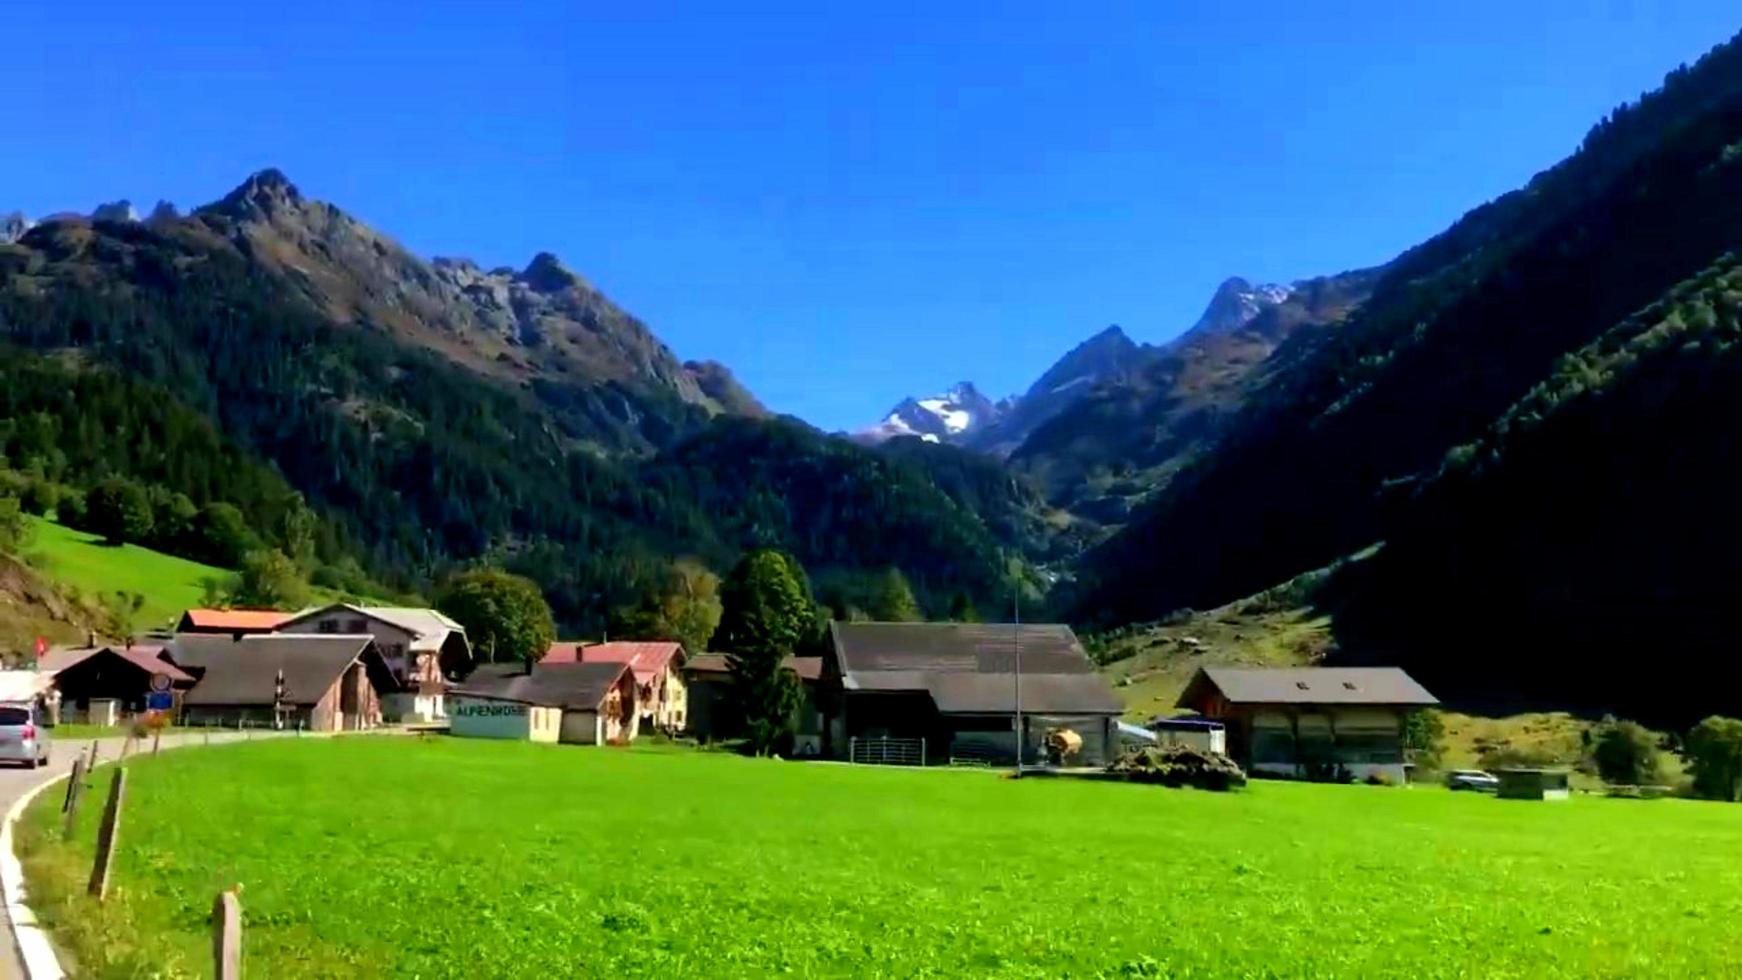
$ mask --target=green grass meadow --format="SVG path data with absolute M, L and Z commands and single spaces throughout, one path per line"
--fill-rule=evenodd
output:
M 1734 971 L 1734 924 L 1742 914 L 1742 807 L 1674 800 L 1522 803 L 1422 787 L 1403 789 L 1262 782 L 1230 795 L 1123 784 L 757 760 L 686 750 L 618 750 L 429 738 L 356 737 L 250 743 L 133 759 L 113 897 L 100 908 L 82 895 L 108 771 L 101 771 L 73 845 L 58 843 L 60 790 L 46 794 L 19 827 L 33 903 L 86 976 L 199 975 L 209 969 L 208 909 L 220 885 L 243 884 L 247 971 L 254 976 L 965 976 L 1088 977 L 1721 975 Z
M 230 573 L 220 568 L 178 558 L 135 545 L 110 546 L 103 543 L 99 537 L 33 516 L 34 537 L 27 548 L 32 566 L 63 587 L 70 586 L 92 601 L 119 592 L 141 594 L 145 601 L 135 618 L 138 628 L 153 628 L 170 625 L 186 608 L 200 606 L 205 578 L 227 579 Z

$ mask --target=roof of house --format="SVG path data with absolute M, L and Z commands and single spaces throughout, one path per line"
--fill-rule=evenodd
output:
M 244 609 L 221 609 L 195 608 L 184 611 L 184 621 L 195 628 L 213 630 L 272 631 L 298 614 L 274 610 Z
M 634 672 L 638 682 L 646 683 L 668 667 L 674 658 L 682 658 L 682 645 L 673 641 L 614 641 L 592 644 L 581 642 L 565 642 L 553 643 L 541 659 L 542 664 L 555 664 L 585 662 L 612 662 L 628 664 Z
M 372 636 L 356 634 L 252 634 L 236 640 L 224 635 L 182 635 L 175 640 L 170 654 L 176 663 L 199 678 L 183 699 L 185 705 L 269 705 L 274 702 L 277 673 L 283 670 L 286 702 L 299 705 L 315 705 L 353 662 L 366 657 L 372 677 L 380 688 L 391 683 L 375 649 Z
M 630 664 L 622 661 L 584 661 L 580 662 L 535 664 L 529 674 L 521 665 L 492 664 L 481 666 L 450 692 L 450 696 L 467 696 L 519 702 L 532 705 L 587 710 L 596 710 L 612 689 L 630 670 Z
M 399 628 L 413 635 L 408 648 L 414 651 L 439 651 L 451 635 L 456 633 L 465 638 L 464 626 L 434 608 L 375 606 L 365 606 L 348 603 L 333 603 L 300 611 L 280 625 L 281 630 L 338 611 L 343 611 L 380 621 Z
M 162 657 L 166 649 L 162 646 L 99 645 L 94 647 L 58 648 L 46 652 L 38 662 L 38 671 L 48 675 L 57 675 L 100 654 L 107 652 L 133 664 L 148 673 L 160 673 L 170 677 L 172 683 L 191 683 L 195 679 Z
M 1064 624 L 990 624 L 835 622 L 831 624 L 832 638 L 843 672 L 894 670 L 925 670 L 1011 672 L 1019 651 L 1022 673 L 1093 673 L 1094 669 L 1073 631 Z
M 948 714 L 1006 713 L 1017 710 L 1017 665 L 1021 675 L 1020 707 L 1025 713 L 1120 714 L 1124 707 L 1092 665 L 1070 627 L 1060 624 L 967 624 L 853 623 L 835 622 L 831 624 L 832 652 L 840 669 L 843 688 L 849 691 L 927 692 L 940 712 Z
M 1194 676 L 1177 702 L 1181 707 L 1196 707 L 1210 687 L 1229 702 L 1255 704 L 1345 704 L 1434 705 L 1439 701 L 1399 667 L 1359 667 L 1337 668 L 1318 667 L 1265 669 L 1249 668 L 1203 667 Z
M 697 655 L 688 659 L 683 667 L 685 674 L 728 674 L 730 671 L 725 654 L 708 653 Z M 808 657 L 788 656 L 783 662 L 783 666 L 791 670 L 803 681 L 814 681 L 820 678 L 822 657 Z

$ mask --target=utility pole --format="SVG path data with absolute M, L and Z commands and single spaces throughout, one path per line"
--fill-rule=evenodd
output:
M 1025 747 L 1025 734 L 1023 727 L 1021 696 L 1020 649 L 1020 582 L 1013 574 L 1013 662 L 1014 684 L 1014 718 L 1016 742 L 1016 762 L 1015 777 L 1020 779 L 1023 769 L 1023 754 Z

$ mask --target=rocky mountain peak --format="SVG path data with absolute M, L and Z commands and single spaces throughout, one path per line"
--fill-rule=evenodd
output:
M 99 205 L 91 213 L 91 221 L 106 221 L 130 223 L 139 221 L 139 214 L 130 201 L 123 199 Z
M 533 290 L 542 293 L 554 293 L 585 284 L 580 277 L 565 266 L 557 256 L 549 252 L 538 252 L 519 276 L 520 280 Z
M 1255 285 L 1243 278 L 1237 276 L 1226 279 L 1219 285 L 1198 321 L 1186 332 L 1186 336 L 1206 332 L 1219 332 L 1237 329 L 1249 322 L 1266 308 L 1284 302 L 1293 292 L 1293 287 L 1279 284 L 1265 284 Z
M 301 207 L 305 200 L 298 189 L 283 172 L 275 168 L 267 168 L 250 175 L 244 182 L 215 204 L 204 209 L 242 218 L 269 217 L 281 210 Z
M 34 226 L 33 222 L 20 212 L 0 215 L 0 244 L 9 244 L 18 240 Z

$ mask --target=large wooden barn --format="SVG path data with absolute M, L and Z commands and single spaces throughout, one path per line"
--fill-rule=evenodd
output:
M 1020 745 L 1024 764 L 1043 762 L 1046 734 L 1055 727 L 1076 731 L 1083 745 L 1073 764 L 1101 765 L 1118 752 L 1116 723 L 1124 707 L 1090 661 L 1072 630 L 1063 624 L 835 623 L 830 625 L 831 646 L 824 658 L 822 683 L 826 754 L 842 759 L 939 763 L 955 760 L 1014 763 Z
M 1228 754 L 1249 771 L 1307 778 L 1380 776 L 1401 783 L 1407 774 L 1403 740 L 1404 718 L 1409 711 L 1437 704 L 1437 699 L 1401 669 L 1389 667 L 1259 669 L 1204 667 L 1197 671 L 1178 700 L 1178 705 L 1227 725 Z
M 381 696 L 400 690 L 396 679 L 370 636 L 283 634 L 250 635 L 237 639 L 221 635 L 178 635 L 169 654 L 177 666 L 197 680 L 182 697 L 183 724 L 197 726 L 202 724 L 299 727 L 311 731 L 352 731 L 377 727 L 382 723 Z

